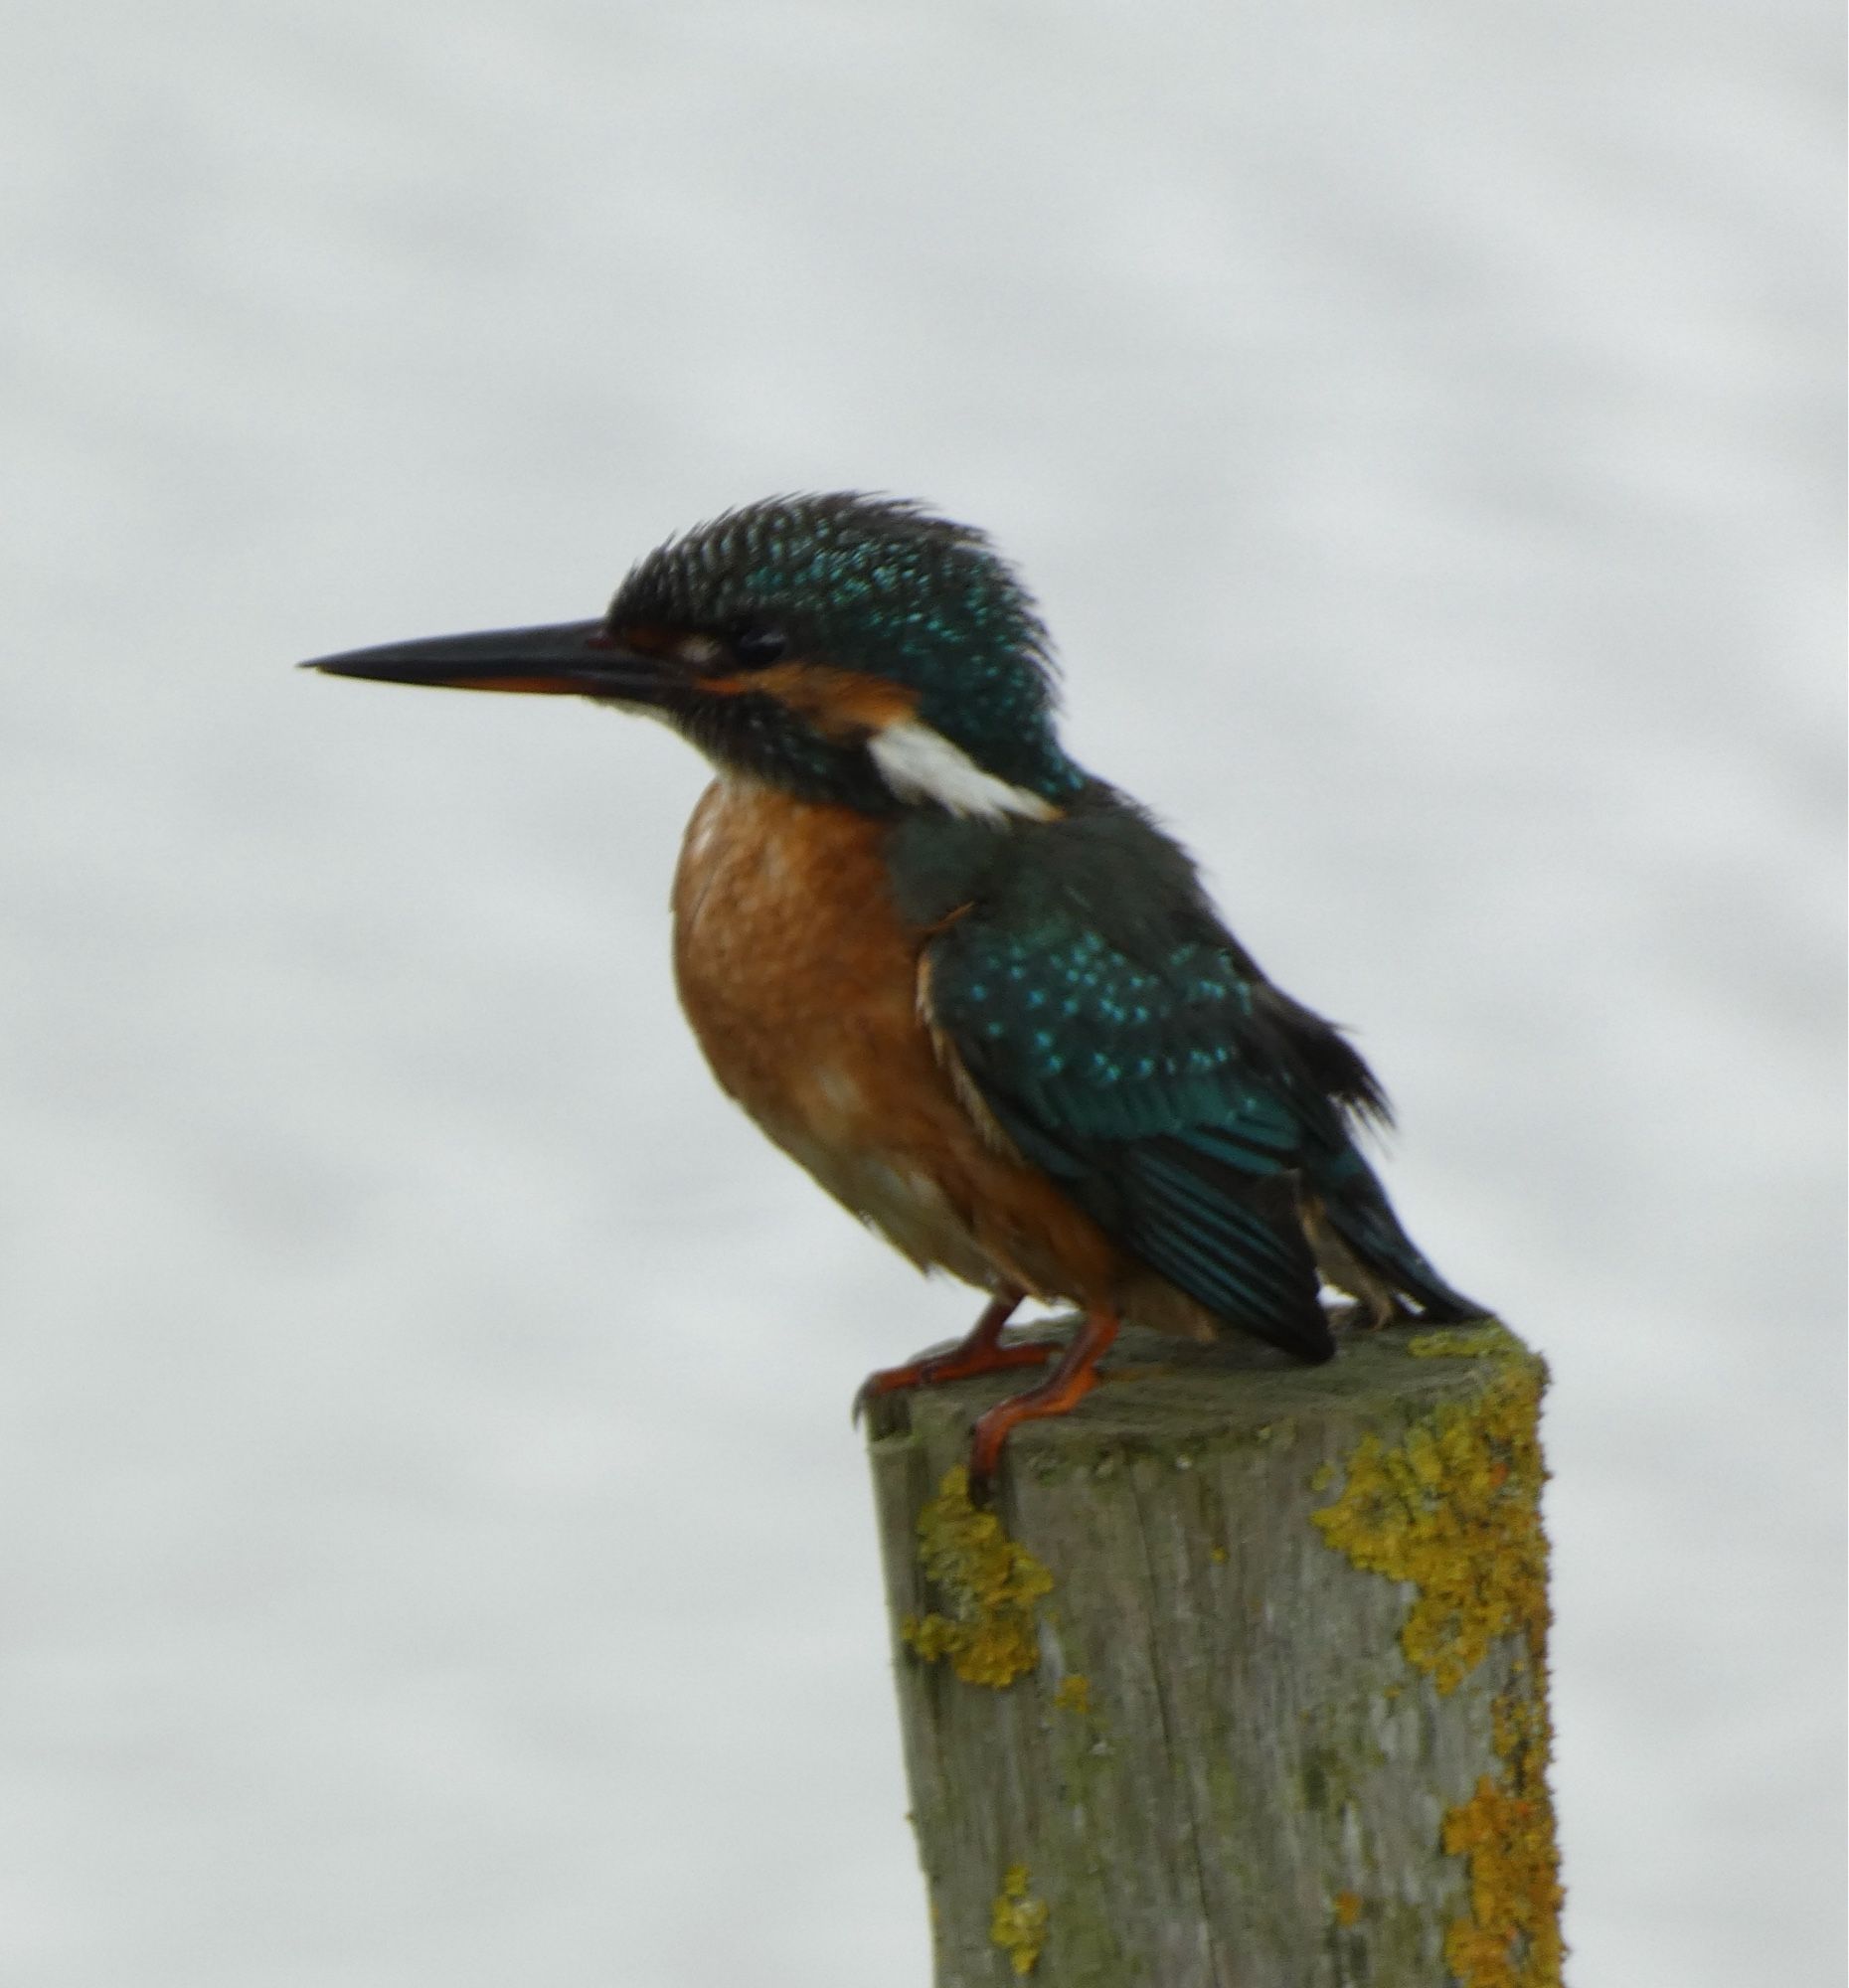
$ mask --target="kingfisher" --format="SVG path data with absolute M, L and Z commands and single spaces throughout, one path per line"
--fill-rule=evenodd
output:
M 702 751 L 715 771 L 688 824 L 672 890 L 673 959 L 680 1000 L 720 1086 L 835 1199 L 923 1269 L 945 1271 L 988 1295 L 978 1321 L 956 1346 L 870 1375 L 857 1399 L 1051 1361 L 1050 1371 L 978 1417 L 968 1451 L 971 1486 L 988 1486 L 1014 1427 L 1068 1411 L 1098 1382 L 1097 1364 L 1125 1320 L 1198 1341 L 1249 1334 L 1306 1363 L 1333 1357 L 1332 1309 L 1377 1325 L 1411 1314 L 1444 1324 L 1484 1315 L 1439 1276 L 1404 1231 L 1357 1134 L 1391 1119 L 1383 1088 L 1346 1035 L 1271 982 L 1218 914 L 1190 859 L 1139 804 L 1071 758 L 1058 735 L 1054 649 L 1034 598 L 985 535 L 913 502 L 846 491 L 777 497 L 731 511 L 668 541 L 635 564 L 597 619 L 395 643 L 304 664 L 327 675 L 465 689 L 575 696 L 663 720 Z M 1003 1335 L 1026 1299 L 1071 1303 L 1079 1321 L 1064 1343 Z

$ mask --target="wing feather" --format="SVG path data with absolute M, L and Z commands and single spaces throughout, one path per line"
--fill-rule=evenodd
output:
M 1297 1201 L 1306 1129 L 1324 1117 L 1339 1138 L 1339 1118 L 1328 1098 L 1293 1076 L 1287 1046 L 1264 1011 L 1268 986 L 1246 971 L 1243 957 L 1194 936 L 1136 957 L 1067 911 L 1021 923 L 976 908 L 931 940 L 920 982 L 921 1008 L 984 1112 L 1028 1158 L 1052 1172 L 1114 1240 L 1221 1318 L 1309 1360 L 1327 1358 L 1333 1349 L 1318 1296 L 1318 1276 Z

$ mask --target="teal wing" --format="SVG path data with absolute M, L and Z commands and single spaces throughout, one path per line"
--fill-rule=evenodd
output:
M 975 906 L 930 942 L 925 982 L 929 1017 L 995 1118 L 1027 1158 L 1050 1172 L 1118 1243 L 1224 1320 L 1309 1361 L 1334 1352 L 1299 1207 L 1299 1185 L 1315 1154 L 1348 1147 L 1341 1112 L 1315 1067 L 1316 1057 L 1354 1059 L 1335 1032 L 1277 992 L 1237 948 L 1199 932 L 1128 950 L 1086 921 L 1070 898 L 1064 911 L 1043 906 L 1028 919 L 987 914 Z

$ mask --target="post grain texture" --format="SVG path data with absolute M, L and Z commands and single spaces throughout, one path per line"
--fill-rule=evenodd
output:
M 960 1469 L 972 1419 L 1021 1378 L 991 1377 L 882 1402 L 871 1447 L 914 1820 L 926 1882 L 939 1988 L 1554 1988 L 1560 1979 L 1559 1883 L 1547 1782 L 1546 1553 L 1539 1515 L 1541 1363 L 1501 1326 L 1355 1333 L 1327 1367 L 1295 1368 L 1257 1346 L 1188 1347 L 1126 1332 L 1099 1387 L 1070 1417 L 1024 1425 L 1011 1436 L 992 1507 L 972 1507 Z

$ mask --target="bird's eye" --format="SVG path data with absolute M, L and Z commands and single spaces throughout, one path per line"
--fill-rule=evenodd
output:
M 734 636 L 732 647 L 739 662 L 750 667 L 759 667 L 773 663 L 785 655 L 788 649 L 788 638 L 778 629 L 760 627 L 743 629 Z

